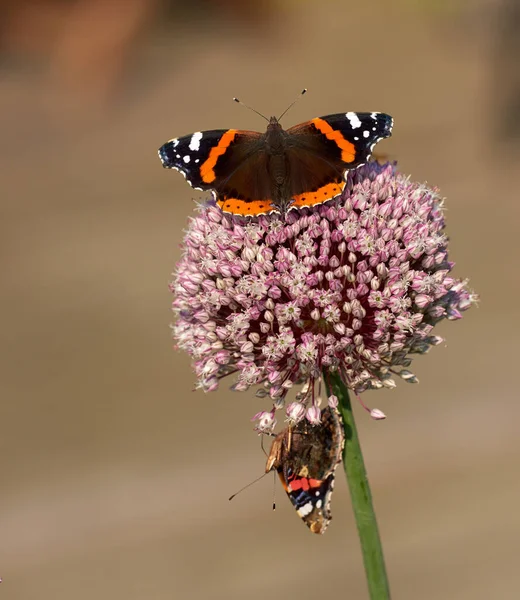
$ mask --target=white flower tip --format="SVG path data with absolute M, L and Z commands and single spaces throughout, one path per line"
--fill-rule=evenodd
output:
M 274 416 L 273 412 L 262 411 L 256 414 L 251 420 L 253 421 L 258 420 L 258 425 L 254 428 L 260 433 L 264 432 L 268 433 L 272 432 L 275 427 L 277 422 Z
M 418 383 L 418 378 L 413 373 L 406 369 L 402 369 L 399 374 L 401 378 L 405 381 L 409 383 Z
M 305 406 L 298 402 L 292 402 L 286 409 L 287 421 L 294 423 L 301 421 L 305 415 Z
M 383 386 L 388 387 L 386 388 L 392 389 L 396 388 L 396 384 L 394 380 L 390 378 L 386 379 L 385 378 L 382 382 Z
M 306 416 L 307 420 L 313 425 L 318 425 L 321 421 L 321 411 L 319 407 L 313 405 L 307 409 Z
M 376 408 L 377 409 L 371 409 L 370 412 L 370 416 L 375 420 L 381 420 L 386 419 L 386 415 L 380 410 Z
M 333 395 L 332 395 L 328 397 L 328 406 L 331 408 L 336 409 L 338 406 L 339 402 L 337 396 Z

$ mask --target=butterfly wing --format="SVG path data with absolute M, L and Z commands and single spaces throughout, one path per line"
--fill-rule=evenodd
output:
M 182 173 L 190 185 L 196 189 L 203 190 L 213 189 L 215 181 L 206 181 L 208 174 L 204 178 L 201 168 L 214 149 L 220 147 L 227 148 L 232 139 L 228 130 L 212 130 L 210 131 L 198 132 L 182 137 L 171 139 L 160 147 L 158 154 L 164 168 L 174 169 Z
M 159 155 L 164 167 L 178 170 L 185 176 L 189 184 L 196 189 L 212 191 L 218 205 L 226 212 L 243 215 L 256 215 L 269 213 L 276 209 L 270 203 L 270 189 L 265 148 L 265 134 L 249 131 L 229 129 L 198 132 L 168 141 L 159 150 Z
M 393 118 L 384 113 L 358 113 L 351 112 L 335 114 L 317 118 L 295 126 L 287 130 L 287 155 L 291 173 L 293 208 L 316 205 L 339 195 L 345 186 L 345 176 L 347 171 L 366 163 L 369 159 L 373 148 L 378 141 L 391 135 Z
M 303 420 L 292 428 L 288 428 L 279 434 L 274 441 L 267 461 L 266 470 L 276 469 L 291 502 L 299 515 L 313 533 L 323 533 L 331 520 L 330 501 L 334 485 L 335 470 L 340 461 L 344 442 L 343 431 L 339 415 L 335 410 L 327 408 L 322 411 L 322 423 L 313 427 Z

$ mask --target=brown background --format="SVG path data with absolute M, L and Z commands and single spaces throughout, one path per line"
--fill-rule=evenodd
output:
M 349 110 L 383 110 L 395 116 L 394 137 L 379 148 L 399 160 L 401 171 L 438 186 L 447 198 L 448 231 L 456 276 L 469 277 L 482 302 L 459 322 L 443 324 L 437 331 L 449 341 L 413 364 L 422 383 L 366 394 L 365 401 L 387 412 L 388 420 L 376 423 L 358 410 L 358 420 L 382 532 L 394 599 L 518 599 L 520 546 L 518 351 L 518 152 L 512 127 L 516 114 L 507 60 L 512 56 L 499 25 L 500 3 L 474 4 L 358 3 L 329 1 L 270 3 L 253 15 L 199 3 L 189 9 L 177 2 L 168 15 L 159 10 L 134 39 L 115 84 L 95 75 L 105 64 L 58 67 L 48 49 L 6 53 L 0 85 L 2 343 L 0 425 L 0 599 L 13 600 L 222 598 L 231 599 L 277 597 L 306 600 L 322 597 L 367 598 L 359 549 L 345 481 L 340 475 L 333 501 L 334 520 L 324 537 L 312 536 L 300 522 L 278 486 L 276 512 L 271 513 L 272 479 L 266 478 L 229 503 L 227 496 L 263 472 L 265 459 L 248 418 L 268 405 L 250 394 L 191 392 L 194 381 L 187 356 L 171 349 L 168 281 L 179 255 L 179 243 L 196 195 L 178 174 L 162 170 L 155 149 L 168 138 L 202 129 L 228 127 L 263 129 L 263 120 L 230 101 L 235 94 L 267 115 L 279 114 L 303 86 L 310 90 L 283 121 L 288 126 L 318 115 Z M 95 23 L 82 34 L 88 56 L 88 35 L 95 35 Z

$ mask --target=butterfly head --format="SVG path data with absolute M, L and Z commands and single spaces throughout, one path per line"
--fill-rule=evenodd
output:
M 284 130 L 276 117 L 272 116 L 269 120 L 265 139 L 266 143 L 266 149 L 268 154 L 279 153 L 283 152 L 285 140 Z

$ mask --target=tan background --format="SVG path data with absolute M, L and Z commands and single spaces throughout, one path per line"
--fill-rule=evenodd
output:
M 194 381 L 187 356 L 171 350 L 168 280 L 179 255 L 179 243 L 196 195 L 177 173 L 162 171 L 155 149 L 168 138 L 202 129 L 228 127 L 263 129 L 264 121 L 229 100 L 236 95 L 268 115 L 280 113 L 303 86 L 310 90 L 284 120 L 286 126 L 326 113 L 353 110 L 383 110 L 395 116 L 394 137 L 379 148 L 399 159 L 401 171 L 439 186 L 447 199 L 448 230 L 456 275 L 469 278 L 481 297 L 480 307 L 438 329 L 449 341 L 414 363 L 421 384 L 366 394 L 366 402 L 387 412 L 388 420 L 375 423 L 358 410 L 358 420 L 381 527 L 394 598 L 404 600 L 519 598 L 520 520 L 518 357 L 518 149 L 507 123 L 511 89 L 502 34 L 497 27 L 498 4 L 423 5 L 414 3 L 295 2 L 270 4 L 253 16 L 176 4 L 167 21 L 159 12 L 135 40 L 118 84 L 108 91 L 78 68 L 54 68 L 48 53 L 9 53 L 0 82 L 2 357 L 0 420 L 0 599 L 13 600 L 224 598 L 366 598 L 360 554 L 344 479 L 340 475 L 333 501 L 334 521 L 324 537 L 312 536 L 300 522 L 278 486 L 276 513 L 271 513 L 272 479 L 266 478 L 229 503 L 227 496 L 263 472 L 265 459 L 248 418 L 268 405 L 248 394 L 191 392 Z M 95 25 L 83 35 L 95 35 Z

